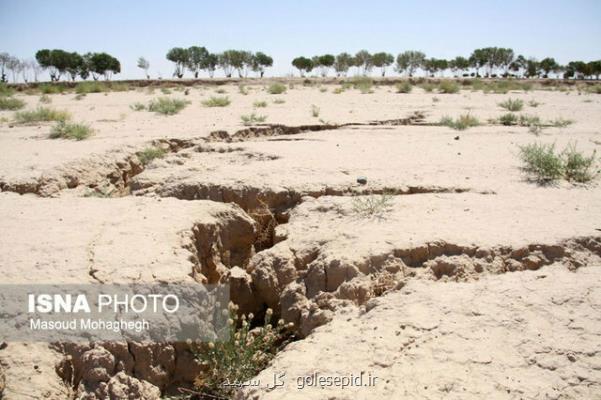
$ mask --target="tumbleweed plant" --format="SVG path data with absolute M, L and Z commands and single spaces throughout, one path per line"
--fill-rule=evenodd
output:
M 30 111 L 20 111 L 15 114 L 15 122 L 21 124 L 30 124 L 39 122 L 60 121 L 65 121 L 70 119 L 70 114 L 66 111 L 61 111 L 50 108 L 44 107 L 39 107 L 34 110 Z
M 224 107 L 229 106 L 231 102 L 228 96 L 212 96 L 207 100 L 203 101 L 202 104 L 206 107 Z
M 500 107 L 513 112 L 522 110 L 524 104 L 522 100 L 518 99 L 512 99 L 510 98 L 505 101 L 498 104 Z
M 458 93 L 460 89 L 460 85 L 455 82 L 446 80 L 444 81 L 443 81 L 439 84 L 438 89 L 439 93 L 447 94 L 451 94 Z
M 533 177 L 538 183 L 546 183 L 555 181 L 563 176 L 563 165 L 561 157 L 555 153 L 555 144 L 532 143 L 524 146 L 520 146 L 520 151 L 519 156 L 523 164 L 522 170 Z
M 458 118 L 454 119 L 450 117 L 446 116 L 442 117 L 440 121 L 439 120 L 439 125 L 449 127 L 456 130 L 464 130 L 473 127 L 478 126 L 480 123 L 478 119 L 474 117 L 468 113 L 459 116 Z
M 271 94 L 281 94 L 285 92 L 286 92 L 287 89 L 285 85 L 280 83 L 273 83 L 267 88 L 267 92 Z
M 264 115 L 260 115 L 253 113 L 252 113 L 248 115 L 242 115 L 241 118 L 243 125 L 247 126 L 254 125 L 258 123 L 264 123 L 267 117 Z
M 88 125 L 81 123 L 71 123 L 64 121 L 59 121 L 52 129 L 49 137 L 52 139 L 56 139 L 60 138 L 80 141 L 85 139 L 92 135 L 93 131 Z
M 393 201 L 393 197 L 391 193 L 374 194 L 372 193 L 367 195 L 353 196 L 352 203 L 353 211 L 361 217 L 380 217 L 385 213 L 392 209 Z
M 577 151 L 575 144 L 570 143 L 562 153 L 565 178 L 570 181 L 581 183 L 585 183 L 594 179 L 598 172 L 594 171 L 593 170 L 596 159 L 596 150 L 589 156 L 584 156 L 581 152 Z
M 131 109 L 134 111 L 142 111 L 146 110 L 146 106 L 143 103 L 137 102 L 130 105 L 130 109 Z
M 184 100 L 177 99 L 173 99 L 166 97 L 162 97 L 152 100 L 148 105 L 148 111 L 154 112 L 159 114 L 168 115 L 173 115 L 178 113 L 186 107 L 191 102 Z
M 405 93 L 403 94 L 409 93 L 411 92 L 413 87 L 409 81 L 405 81 L 401 82 L 396 85 L 397 93 Z
M 204 343 L 194 345 L 192 349 L 202 369 L 194 382 L 196 388 L 201 394 L 221 398 L 230 398 L 237 389 L 235 385 L 223 385 L 228 382 L 245 382 L 252 378 L 265 368 L 278 351 L 284 347 L 291 339 L 292 323 L 286 324 L 283 320 L 279 320 L 277 324 L 271 324 L 273 313 L 271 309 L 267 309 L 262 326 L 251 328 L 253 314 L 243 315 L 239 318 L 237 306 L 230 303 L 228 324 L 229 334 L 228 339 L 221 341 Z
M 162 158 L 166 155 L 166 150 L 162 148 L 158 147 L 148 147 L 143 150 L 137 154 L 138 158 L 142 164 L 142 165 L 146 166 L 155 159 Z
M 4 97 L 0 97 L 0 110 L 17 110 L 22 108 L 25 106 L 25 102 L 19 99 L 11 97 L 6 97 L 2 96 Z

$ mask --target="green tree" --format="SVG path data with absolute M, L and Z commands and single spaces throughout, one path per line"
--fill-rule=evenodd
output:
M 169 50 L 166 55 L 167 59 L 175 64 L 175 68 L 173 76 L 180 78 L 184 76 L 186 66 L 188 62 L 189 57 L 187 49 L 182 48 L 178 47 L 174 47 Z
M 75 81 L 76 78 L 80 73 L 84 64 L 84 60 L 82 56 L 75 52 L 71 52 L 73 53 L 69 53 L 68 62 L 66 69 L 67 72 L 70 76 L 72 81 Z
M 70 62 L 70 53 L 59 49 L 50 50 L 46 49 L 37 51 L 36 55 L 36 59 L 41 66 L 48 69 L 52 81 L 59 81 L 61 77 L 66 71 Z
M 312 60 L 302 56 L 296 58 L 292 60 L 292 65 L 299 70 L 301 77 L 303 77 L 305 73 L 308 73 L 313 69 L 314 65 Z
M 488 53 L 486 49 L 475 49 L 470 56 L 469 60 L 470 66 L 476 69 L 476 76 L 480 76 L 479 70 L 487 64 L 489 58 Z
M 217 67 L 219 64 L 219 57 L 217 54 L 209 53 L 205 59 L 203 65 L 203 69 L 207 71 L 209 75 L 210 78 L 213 78 Z
M 496 64 L 503 69 L 503 75 L 507 77 L 510 66 L 514 60 L 515 55 L 513 49 L 509 48 L 499 48 L 496 54 L 496 58 L 495 63 Z
M 355 62 L 355 66 L 363 70 L 363 75 L 367 75 L 373 67 L 373 63 L 371 54 L 366 50 L 361 50 L 357 52 L 354 58 Z
M 449 62 L 449 68 L 451 68 L 454 74 L 459 76 L 463 75 L 470 65 L 469 60 L 466 58 L 461 56 L 457 56 L 453 60 Z
M 374 66 L 381 69 L 381 76 L 384 77 L 386 72 L 386 68 L 391 65 L 394 61 L 394 57 L 390 54 L 385 52 L 378 52 L 380 53 L 375 53 L 372 57 L 372 62 Z
M 518 55 L 512 63 L 510 64 L 509 69 L 517 74 L 521 77 L 522 71 L 526 69 L 527 65 L 527 61 L 525 57 L 522 55 Z
M 106 80 L 110 80 L 112 74 L 120 73 L 121 69 L 120 62 L 114 57 L 106 53 L 102 52 L 100 53 L 93 53 L 89 54 L 89 69 L 93 76 L 94 80 L 97 80 L 99 75 L 103 75 Z
M 596 79 L 599 80 L 601 73 L 601 60 L 597 60 L 597 61 L 588 62 L 591 75 L 595 75 Z
M 203 65 L 208 54 L 206 47 L 192 46 L 187 49 L 187 57 L 185 65 L 193 74 L 194 78 L 198 78 L 199 71 L 203 69 Z
M 412 77 L 416 70 L 423 67 L 424 60 L 426 59 L 426 55 L 423 52 L 410 50 L 399 54 L 396 59 L 396 68 L 399 73 L 405 72 L 410 77 Z
M 540 66 L 536 59 L 532 58 L 531 58 L 526 61 L 525 74 L 525 76 L 529 78 L 536 77 L 540 76 Z
M 147 60 L 143 57 L 139 57 L 137 63 L 137 67 L 143 70 L 147 79 L 150 79 L 149 73 L 148 73 L 150 65 L 148 60 Z
M 256 52 L 252 57 L 251 67 L 253 71 L 260 74 L 260 78 L 264 77 L 265 68 L 271 67 L 273 64 L 273 58 L 261 52 Z
M 333 66 L 336 60 L 334 56 L 330 54 L 326 54 L 324 55 L 318 56 L 314 62 L 314 66 L 319 66 L 322 77 L 326 77 L 330 68 Z
M 344 75 L 345 77 L 349 69 L 354 63 L 353 57 L 349 53 L 344 52 L 337 55 L 334 64 L 334 68 L 336 72 L 337 76 Z
M 559 70 L 560 66 L 559 65 L 555 60 L 556 59 L 548 57 L 543 59 L 542 59 L 539 64 L 540 69 L 544 72 L 544 76 L 546 79 L 551 72 L 555 72 Z

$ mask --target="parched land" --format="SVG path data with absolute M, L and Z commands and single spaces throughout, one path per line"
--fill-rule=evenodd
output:
M 573 146 L 586 157 L 601 151 L 601 96 L 579 87 L 555 86 L 484 91 L 467 86 L 455 93 L 441 93 L 437 88 L 414 86 L 410 93 L 398 93 L 395 85 L 286 82 L 283 93 L 269 94 L 270 82 L 251 80 L 244 84 L 144 87 L 79 95 L 69 90 L 40 99 L 40 93 L 20 92 L 13 95 L 26 103 L 24 110 L 45 107 L 70 113 L 70 122 L 88 126 L 93 132 L 86 140 L 50 139 L 55 122 L 18 123 L 16 111 L 0 111 L 0 222 L 0 265 L 4 283 L 114 283 L 138 281 L 228 283 L 241 312 L 263 315 L 267 308 L 294 326 L 298 341 L 287 346 L 257 378 L 261 384 L 237 392 L 238 399 L 507 398 L 579 399 L 601 397 L 601 269 L 601 193 L 598 158 L 591 163 L 588 183 L 564 176 L 542 181 L 523 169 L 522 148 L 533 143 L 553 145 L 558 155 Z M 184 346 L 147 344 L 138 346 L 92 344 L 65 351 L 54 346 L 10 342 L 3 344 L 0 357 L 6 381 L 5 398 L 65 398 L 76 394 L 93 400 L 105 396 L 154 399 L 192 383 L 201 368 Z M 298 386 L 299 377 L 363 374 L 379 377 L 373 387 Z M 182 109 L 170 116 L 148 110 L 150 102 L 162 97 L 183 101 Z M 475 118 L 472 128 L 455 129 L 442 121 L 463 117 Z M 268 387 L 277 374 L 286 374 L 286 384 L 273 390 Z M 510 111 L 500 105 L 509 99 L 522 101 L 520 110 Z M 74 369 L 67 373 L 63 367 L 66 355 Z M 102 373 L 86 374 L 90 368 L 103 369 Z M 512 111 L 515 123 L 502 117 Z

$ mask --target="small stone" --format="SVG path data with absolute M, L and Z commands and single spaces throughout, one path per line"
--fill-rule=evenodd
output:
M 361 177 L 358 177 L 356 181 L 360 184 L 363 185 L 367 184 L 367 178 L 363 176 L 359 176 Z
M 455 135 L 454 140 L 459 140 L 460 138 L 460 136 L 456 136 Z

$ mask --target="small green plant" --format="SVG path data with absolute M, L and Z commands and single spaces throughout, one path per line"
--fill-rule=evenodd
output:
M 498 104 L 500 107 L 513 112 L 522 110 L 524 104 L 522 100 L 518 99 L 512 99 L 510 98 L 505 101 Z
M 562 161 L 559 155 L 555 154 L 555 144 L 544 144 L 534 143 L 523 146 L 520 146 L 520 151 L 519 156 L 523 164 L 522 169 L 527 173 L 533 176 L 539 183 L 551 182 L 560 178 L 563 174 L 563 168 Z
M 223 88 L 219 88 L 215 90 L 215 93 L 220 94 L 225 94 L 228 92 Z
M 49 137 L 53 139 L 61 138 L 65 139 L 78 140 L 78 141 L 83 140 L 89 137 L 93 132 L 91 128 L 87 125 L 80 123 L 69 123 L 65 121 L 59 121 L 52 129 Z
M 149 111 L 165 115 L 173 115 L 178 113 L 186 107 L 191 102 L 184 100 L 177 99 L 173 99 L 166 97 L 161 97 L 151 101 L 148 105 L 148 111 Z
M 564 172 L 567 180 L 582 183 L 590 182 L 597 174 L 591 170 L 596 160 L 596 150 L 588 157 L 584 156 L 581 152 L 577 151 L 575 144 L 570 143 L 562 153 L 564 165 Z
M 353 196 L 352 203 L 353 211 L 357 214 L 363 217 L 368 217 L 381 216 L 392 209 L 393 197 L 391 194 L 385 193 L 377 195 L 372 193 L 367 195 L 357 196 Z
M 409 93 L 411 92 L 413 87 L 409 81 L 405 81 L 401 82 L 396 85 L 397 93 Z
M 155 159 L 162 158 L 166 155 L 166 150 L 162 148 L 158 147 L 148 147 L 143 150 L 137 154 L 138 157 L 141 163 L 145 166 Z
M 44 104 L 48 104 L 52 103 L 52 100 L 48 95 L 44 94 L 39 98 L 38 102 Z
M 359 90 L 362 94 L 369 94 L 373 93 L 373 89 L 374 83 L 372 79 L 368 77 L 356 77 L 351 80 L 351 83 L 355 89 Z
M 253 106 L 256 108 L 263 108 L 267 107 L 267 102 L 265 101 L 257 101 L 253 103 Z
M 8 87 L 5 83 L 1 82 L 0 83 L 0 96 L 12 96 L 14 92 L 11 88 Z
M 279 98 L 277 99 L 276 99 L 272 102 L 275 104 L 284 104 L 285 102 L 285 100 L 284 99 Z
M 338 87 L 333 90 L 333 93 L 336 94 L 340 94 L 344 92 L 345 90 L 345 88 L 341 86 L 342 87 Z
M 267 92 L 271 94 L 280 94 L 285 93 L 287 89 L 285 85 L 280 83 L 276 83 L 278 82 L 272 84 L 267 88 Z
M 513 113 L 507 113 L 500 116 L 498 120 L 501 125 L 510 126 L 519 124 L 518 123 L 519 119 L 517 115 Z
M 137 102 L 132 104 L 128 107 L 134 111 L 142 111 L 146 110 L 146 106 L 143 103 Z
M 96 81 L 92 81 L 88 82 L 82 82 L 77 84 L 74 91 L 78 94 L 99 93 L 106 92 L 109 90 L 106 84 Z
M 586 87 L 585 91 L 589 93 L 600 94 L 601 94 L 601 84 L 596 84 L 598 85 L 594 85 Z
M 315 105 L 311 105 L 311 115 L 316 118 L 319 117 L 320 113 L 320 108 Z
M 220 97 L 218 96 L 212 96 L 207 100 L 203 101 L 202 104 L 207 107 L 225 107 L 229 105 L 230 105 L 231 101 L 230 101 L 229 97 L 225 96 Z
M 86 94 L 84 93 L 79 93 L 81 94 L 77 94 L 74 98 L 75 100 L 79 101 L 85 98 L 86 96 Z
M 249 93 L 248 88 L 244 85 L 238 85 L 239 93 L 243 95 L 248 95 Z
M 560 117 L 550 121 L 550 126 L 560 128 L 564 128 L 572 124 L 573 122 L 572 120 L 566 119 Z
M 15 98 L 11 97 L 4 96 L 0 97 L 0 110 L 18 110 L 24 107 L 25 106 L 25 102 L 20 99 Z
M 49 84 L 43 84 L 39 86 L 39 89 L 42 94 L 58 94 L 63 92 L 65 88 L 61 85 Z
M 439 121 L 439 125 L 449 127 L 456 130 L 464 130 L 473 127 L 478 126 L 480 123 L 478 119 L 474 117 L 468 113 L 459 116 L 455 121 L 453 118 L 446 116 Z
M 168 88 L 164 88 L 164 87 L 160 89 L 161 91 L 164 95 L 168 95 L 172 93 L 172 91 Z
M 60 111 L 45 107 L 38 107 L 37 109 L 30 111 L 20 111 L 15 114 L 15 122 L 21 124 L 28 124 L 40 122 L 59 121 L 65 121 L 70 119 L 70 114 L 66 111 Z
M 458 93 L 460 89 L 460 87 L 456 82 L 448 80 L 445 80 L 439 83 L 438 90 L 439 92 L 445 94 L 451 94 Z
M 437 97 L 435 96 L 433 97 L 432 98 L 432 102 L 435 103 L 439 102 L 441 100 Z
M 519 118 L 518 124 L 521 126 L 531 127 L 532 126 L 543 126 L 543 124 L 538 116 L 530 115 L 523 115 L 523 114 L 519 116 Z
M 251 314 L 238 316 L 238 307 L 230 303 L 228 326 L 229 333 L 226 340 L 202 343 L 193 345 L 192 350 L 202 367 L 199 375 L 194 382 L 196 389 L 212 398 L 221 399 L 232 398 L 237 388 L 229 382 L 245 382 L 255 376 L 266 367 L 276 354 L 280 350 L 292 339 L 291 331 L 295 325 L 280 320 L 275 324 L 270 323 L 273 313 L 271 309 L 267 309 L 263 324 L 251 330 L 251 323 L 255 316 Z
M 418 86 L 425 91 L 425 92 L 430 93 L 434 90 L 436 86 L 434 84 L 426 82 Z
M 249 115 L 242 115 L 241 118 L 242 123 L 246 126 L 254 125 L 258 123 L 264 123 L 267 117 L 264 115 L 258 115 L 254 113 L 253 113 Z
M 529 106 L 535 108 L 542 104 L 543 103 L 538 102 L 534 100 L 530 100 L 528 103 Z
M 326 87 L 322 87 L 318 90 L 322 93 L 323 93 L 327 92 L 327 88 Z

